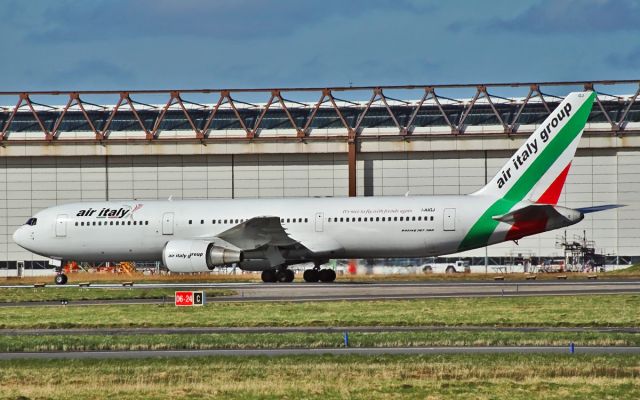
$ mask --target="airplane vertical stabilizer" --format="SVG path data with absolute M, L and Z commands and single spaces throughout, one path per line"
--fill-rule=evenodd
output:
M 527 200 L 538 203 L 551 204 L 557 204 L 562 189 L 573 158 L 595 98 L 595 92 L 571 92 L 510 158 L 491 181 L 473 195 L 486 195 L 516 201 Z

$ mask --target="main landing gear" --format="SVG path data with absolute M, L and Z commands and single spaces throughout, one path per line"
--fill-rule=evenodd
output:
M 266 283 L 279 282 L 284 282 L 288 283 L 293 281 L 295 276 L 293 271 L 286 268 L 282 268 L 278 270 L 272 269 L 263 271 L 261 275 L 262 281 Z
M 304 271 L 303 278 L 306 282 L 319 282 L 317 281 L 326 282 L 333 282 L 336 278 L 336 274 L 334 270 L 330 269 L 320 269 L 320 265 L 315 265 L 313 269 L 309 269 Z
M 335 271 L 331 269 L 320 269 L 320 265 L 316 265 L 313 269 L 304 270 L 303 278 L 305 282 L 326 282 L 326 283 L 335 281 L 336 277 Z M 293 282 L 295 277 L 294 272 L 286 268 L 272 269 L 262 271 L 261 277 L 263 282 L 268 283 L 281 282 L 288 283 Z

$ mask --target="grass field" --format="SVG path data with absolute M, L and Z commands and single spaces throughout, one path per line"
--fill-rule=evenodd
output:
M 414 300 L 317 302 L 289 303 L 210 303 L 204 307 L 182 308 L 166 305 L 124 305 L 65 307 L 12 307 L 3 309 L 0 318 L 0 328 L 60 328 L 83 327 L 135 327 L 156 326 L 160 327 L 207 326 L 380 326 L 419 326 L 423 325 L 456 326 L 472 325 L 483 326 L 640 326 L 640 295 L 601 295 L 597 296 L 573 296 L 428 299 Z
M 196 274 L 148 275 L 136 274 L 132 275 L 105 273 L 93 273 L 80 272 L 68 274 L 69 283 L 91 282 L 114 283 L 126 281 L 143 282 L 218 282 L 222 283 L 241 282 L 261 282 L 260 273 L 220 274 L 212 274 L 208 273 Z M 344 282 L 397 281 L 465 281 L 469 280 L 488 281 L 493 281 L 496 276 L 501 276 L 510 281 L 524 281 L 529 274 L 516 273 L 508 274 L 491 273 L 487 274 L 481 273 L 457 273 L 455 274 L 401 274 L 379 275 L 338 275 L 337 280 Z M 627 269 L 597 274 L 600 279 L 635 279 L 640 278 L 640 266 L 634 266 Z M 53 276 L 48 277 L 0 278 L 0 284 L 32 285 L 36 283 L 45 283 L 53 286 Z M 587 280 L 590 274 L 580 273 L 562 273 L 570 280 Z M 558 273 L 541 273 L 536 276 L 536 280 L 557 280 Z M 296 277 L 297 281 L 303 280 L 300 272 Z
M 6 288 L 0 289 L 0 301 L 5 303 L 29 301 L 33 302 L 67 300 L 110 300 L 133 299 L 156 299 L 167 298 L 171 302 L 174 296 L 176 289 L 141 289 L 137 288 L 123 289 L 84 289 L 60 287 L 55 287 L 51 288 L 24 289 L 20 288 Z M 222 289 L 205 289 L 206 297 L 212 297 L 223 296 L 235 294 L 235 291 Z
M 145 399 L 204 398 L 229 399 L 377 399 L 381 398 L 442 399 L 486 399 L 507 398 L 511 400 L 528 399 L 640 399 L 640 356 L 534 355 L 447 355 L 443 356 L 388 356 L 246 357 L 221 357 L 182 359 L 114 360 L 86 361 L 22 361 L 0 362 L 0 399 L 67 399 L 90 398 Z
M 343 333 L 240 333 L 210 334 L 106 335 L 86 335 L 0 336 L 0 352 L 86 351 L 127 350 L 188 350 L 298 348 L 335 348 L 344 346 Z M 349 347 L 406 347 L 429 346 L 567 346 L 572 342 L 577 346 L 640 346 L 640 334 L 583 332 L 572 333 L 558 332 L 499 332 L 489 330 L 483 331 L 392 332 L 371 333 L 349 332 Z

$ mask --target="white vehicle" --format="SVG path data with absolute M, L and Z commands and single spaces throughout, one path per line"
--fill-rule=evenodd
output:
M 433 262 L 424 264 L 421 268 L 423 273 L 445 273 L 450 274 L 458 272 L 470 272 L 470 265 L 468 261 L 458 260 L 453 262 L 441 263 Z
M 261 271 L 264 282 L 293 281 L 294 273 L 287 267 L 309 261 L 315 265 L 303 273 L 305 281 L 334 281 L 335 271 L 319 267 L 332 258 L 373 258 L 438 256 L 486 246 L 572 225 L 582 220 L 585 213 L 613 207 L 608 206 L 574 209 L 557 206 L 558 199 L 595 97 L 594 92 L 576 92 L 568 95 L 485 187 L 470 195 L 444 196 L 327 198 L 92 202 L 62 205 L 39 211 L 13 234 L 14 241 L 25 249 L 49 258 L 59 267 L 67 260 L 94 262 L 117 261 L 161 261 L 172 272 L 206 272 L 223 265 L 236 264 L 244 270 Z M 59 272 L 56 283 L 66 283 L 66 276 Z

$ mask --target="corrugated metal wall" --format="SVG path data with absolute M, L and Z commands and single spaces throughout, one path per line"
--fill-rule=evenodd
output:
M 340 153 L 322 154 L 206 155 L 150 156 L 6 157 L 0 159 L 0 261 L 42 259 L 20 249 L 11 239 L 12 232 L 30 216 L 39 210 L 53 205 L 77 201 L 115 199 L 164 199 L 169 198 L 202 199 L 206 198 L 346 196 L 348 191 L 347 155 Z M 586 229 L 587 236 L 596 241 L 596 247 L 608 253 L 630 256 L 640 256 L 640 150 L 612 149 L 580 149 L 573 165 L 559 204 L 571 207 L 579 207 L 610 203 L 629 204 L 625 208 L 593 214 L 567 232 L 570 238 Z M 486 178 L 490 179 L 511 155 L 511 150 L 467 151 L 361 153 L 358 157 L 358 195 L 403 195 L 408 191 L 412 195 L 467 194 L 483 186 Z M 489 256 L 506 256 L 515 251 L 529 251 L 537 255 L 551 256 L 562 252 L 555 246 L 557 231 L 522 240 L 518 246 L 510 242 L 489 248 Z M 465 254 L 484 255 L 485 250 L 479 249 Z

